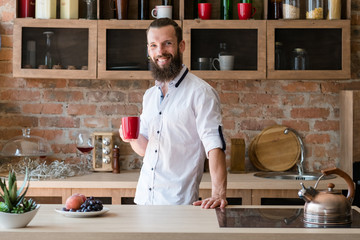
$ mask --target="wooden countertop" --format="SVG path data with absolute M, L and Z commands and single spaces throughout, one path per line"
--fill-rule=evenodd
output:
M 237 239 L 278 240 L 287 239 L 309 239 L 318 240 L 326 239 L 330 240 L 335 239 L 359 239 L 360 235 L 360 229 L 350 228 L 325 228 L 320 229 L 310 228 L 255 228 L 220 228 L 217 221 L 216 214 L 214 209 L 203 209 L 193 206 L 147 206 L 125 205 L 112 205 L 106 206 L 111 210 L 103 215 L 98 217 L 88 218 L 73 218 L 65 217 L 54 211 L 54 209 L 62 207 L 62 205 L 41 205 L 39 211 L 35 217 L 26 228 L 14 229 L 0 229 L 0 233 L 1 239 L 12 239 L 61 240 L 65 239 L 90 240 L 100 239 L 104 240 L 117 239 L 129 239 L 133 240 L 142 239 L 167 239 L 187 240 L 194 239 L 218 240 Z M 267 208 L 272 206 L 256 206 L 260 208 Z M 241 208 L 253 207 L 255 206 L 241 206 Z M 359 212 L 359 208 L 353 207 Z
M 139 171 L 123 171 L 119 174 L 114 174 L 110 172 L 94 172 L 86 175 L 71 177 L 64 179 L 59 179 L 43 180 L 39 181 L 33 180 L 30 185 L 31 188 L 114 188 L 112 189 L 121 188 L 136 188 L 139 175 Z M 228 176 L 228 184 L 227 182 L 228 189 L 281 189 L 301 189 L 300 180 L 278 180 L 255 177 L 253 173 L 233 174 L 229 173 Z M 327 183 L 331 182 L 335 184 L 335 189 L 347 189 L 347 183 L 340 177 L 336 177 L 335 179 L 325 180 L 321 180 L 318 189 L 326 189 Z M 211 179 L 209 173 L 204 173 L 200 186 L 200 189 L 211 189 Z M 313 186 L 316 181 L 303 181 L 306 187 Z

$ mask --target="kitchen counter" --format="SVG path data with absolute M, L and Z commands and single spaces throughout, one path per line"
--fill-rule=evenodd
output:
M 71 239 L 84 240 L 100 239 L 104 240 L 117 239 L 129 239 L 133 240 L 142 239 L 155 239 L 159 240 L 164 239 L 184 240 L 199 239 L 213 240 L 242 239 L 255 239 L 259 240 L 264 239 L 268 240 L 297 239 L 329 240 L 334 239 L 359 239 L 360 235 L 360 228 L 325 228 L 320 229 L 310 228 L 220 228 L 216 217 L 216 213 L 214 209 L 201 209 L 200 207 L 188 206 L 150 206 L 120 205 L 111 205 L 107 206 L 110 210 L 102 216 L 90 218 L 73 218 L 65 217 L 55 212 L 53 209 L 63 207 L 60 205 L 46 205 L 41 205 L 38 213 L 26 228 L 14 229 L 0 229 L 1 239 L 19 239 L 56 240 Z M 270 206 L 257 206 L 260 208 L 266 208 Z M 359 208 L 355 207 L 356 212 L 360 210 Z M 250 206 L 241 206 L 241 208 L 246 208 Z
M 37 181 L 32 181 L 30 186 L 35 188 L 40 187 L 65 188 L 136 188 L 137 183 L 139 176 L 139 171 L 123 171 L 119 174 L 115 174 L 108 172 L 94 172 L 86 175 L 71 177 L 64 179 L 56 179 Z M 255 177 L 253 173 L 234 174 L 228 173 L 227 185 L 228 189 L 301 189 L 300 180 L 278 180 Z M 347 186 L 344 180 L 340 177 L 336 177 L 335 179 L 325 180 L 320 180 L 319 188 L 325 188 L 329 182 L 335 183 L 335 189 L 347 189 Z M 211 189 L 211 179 L 209 173 L 204 173 L 200 186 L 201 189 Z M 302 181 L 308 186 L 314 186 L 316 181 Z
M 81 193 L 87 196 L 106 197 L 111 198 L 111 204 L 122 204 L 122 199 L 134 197 L 139 174 L 139 170 L 135 171 L 123 171 L 119 174 L 114 174 L 110 172 L 94 172 L 87 175 L 65 178 L 67 179 L 56 179 L 36 181 L 31 181 L 28 196 L 53 197 L 59 197 L 60 201 L 45 203 L 65 203 L 67 197 L 74 193 Z M 298 199 L 297 193 L 300 188 L 300 180 L 278 180 L 255 177 L 253 173 L 233 174 L 229 172 L 227 184 L 227 197 L 237 200 L 236 205 L 260 205 L 263 198 L 294 198 Z M 206 198 L 211 196 L 211 179 L 209 173 L 204 173 L 200 186 L 200 198 Z M 346 182 L 339 176 L 334 179 L 320 181 L 318 189 L 327 189 L 327 184 L 331 182 L 335 184 L 335 189 L 341 190 L 347 188 Z M 307 187 L 314 185 L 316 181 L 303 181 Z M 241 199 L 241 203 L 238 203 L 237 199 Z

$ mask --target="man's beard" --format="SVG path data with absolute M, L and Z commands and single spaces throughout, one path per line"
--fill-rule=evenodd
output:
M 168 81 L 173 79 L 178 75 L 182 68 L 182 60 L 181 56 L 178 51 L 178 53 L 174 56 L 170 54 L 165 54 L 157 56 L 156 58 L 162 57 L 162 56 L 171 58 L 170 59 L 170 65 L 163 68 L 161 68 L 152 60 L 154 59 L 150 59 L 150 68 L 153 78 L 161 82 L 163 82 Z

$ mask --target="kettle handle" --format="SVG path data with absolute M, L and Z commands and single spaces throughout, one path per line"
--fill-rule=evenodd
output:
M 349 175 L 343 171 L 335 167 L 336 168 L 330 168 L 322 170 L 321 171 L 324 175 L 335 174 L 336 174 L 342 177 L 346 182 L 348 186 L 348 189 L 347 198 L 351 203 L 354 197 L 355 191 L 354 187 L 354 183 Z

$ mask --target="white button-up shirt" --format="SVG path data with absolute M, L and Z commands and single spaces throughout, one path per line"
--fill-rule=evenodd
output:
M 147 90 L 143 99 L 143 111 L 141 115 L 141 123 L 140 132 L 148 141 L 136 192 L 135 203 L 142 205 L 178 205 L 191 204 L 198 199 L 199 187 L 203 172 L 205 158 L 207 153 L 214 148 L 225 148 L 225 143 L 222 136 L 221 127 L 221 114 L 219 97 L 214 89 L 204 81 L 189 72 L 184 66 L 179 75 L 169 83 L 167 95 L 162 96 L 160 85 L 157 81 L 155 86 Z

